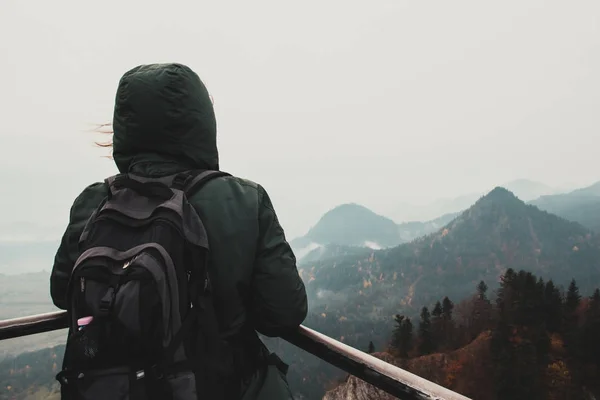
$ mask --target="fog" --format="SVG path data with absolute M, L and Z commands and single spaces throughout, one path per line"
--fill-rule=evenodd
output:
M 600 50 L 600 4 L 597 0 L 568 2 L 527 0 L 495 2 L 470 1 L 424 2 L 401 0 L 352 1 L 256 2 L 105 1 L 101 2 L 3 0 L 0 15 L 0 106 L 2 110 L 0 174 L 4 188 L 0 206 L 3 235 L 19 224 L 28 224 L 32 237 L 40 231 L 61 235 L 74 197 L 86 186 L 115 172 L 115 167 L 92 142 L 102 139 L 88 131 L 96 123 L 110 122 L 116 86 L 121 73 L 139 64 L 174 61 L 188 64 L 205 81 L 215 101 L 222 169 L 263 184 L 272 198 L 288 237 L 303 235 L 323 213 L 340 203 L 356 202 L 400 220 L 421 216 L 402 209 L 462 195 L 478 193 L 514 179 L 527 178 L 554 187 L 585 185 L 598 180 L 597 151 L 600 144 Z

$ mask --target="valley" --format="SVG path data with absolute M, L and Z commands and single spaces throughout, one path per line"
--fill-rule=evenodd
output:
M 573 278 L 577 281 L 582 295 L 590 296 L 600 281 L 600 236 L 590 227 L 570 219 L 567 212 L 560 216 L 535 206 L 542 198 L 526 203 L 505 188 L 497 187 L 478 199 L 467 208 L 426 222 L 398 223 L 357 204 L 342 205 L 325 214 L 305 236 L 289 241 L 298 258 L 298 270 L 307 287 L 310 309 L 304 325 L 365 351 L 371 341 L 377 351 L 388 351 L 393 335 L 395 316 L 402 315 L 411 319 L 416 331 L 423 306 L 431 307 L 446 296 L 457 305 L 470 297 L 479 283 L 484 281 L 489 289 L 489 297 L 494 299 L 507 270 L 523 270 L 553 281 L 563 293 Z M 333 394 L 347 389 L 342 385 L 345 374 L 279 339 L 262 337 L 266 344 L 291 365 L 288 378 L 297 398 L 322 398 L 328 390 L 327 398 L 334 399 Z M 0 275 L 2 318 L 55 310 L 49 299 L 49 272 L 39 272 L 30 274 Z M 64 331 L 0 342 L 0 361 L 12 362 L 19 353 L 46 354 L 44 349 L 61 345 L 64 340 Z M 51 381 L 45 384 L 32 384 L 42 390 L 52 391 Z M 472 338 L 461 342 L 461 346 L 480 346 L 469 342 Z M 488 343 L 485 334 L 474 343 Z M 347 383 L 355 387 L 360 384 L 351 378 Z M 32 390 L 24 380 L 18 384 Z M 62 355 L 57 351 L 57 363 Z M 456 347 L 446 351 L 459 351 Z

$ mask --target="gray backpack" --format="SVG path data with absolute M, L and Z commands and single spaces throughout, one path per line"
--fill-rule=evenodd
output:
M 127 174 L 121 174 L 105 179 L 109 189 L 107 196 L 88 220 L 79 242 L 80 256 L 74 266 L 68 286 L 68 309 L 70 324 L 62 371 L 57 375 L 63 399 L 84 399 L 88 400 L 115 399 L 131 400 L 160 399 L 193 400 L 210 397 L 209 383 L 204 373 L 209 366 L 219 366 L 219 332 L 211 297 L 211 284 L 208 272 L 208 236 L 199 216 L 187 198 L 209 180 L 230 174 L 216 171 L 195 171 L 154 179 Z

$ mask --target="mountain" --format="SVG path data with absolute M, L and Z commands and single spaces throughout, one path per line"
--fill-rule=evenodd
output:
M 313 242 L 325 245 L 332 244 L 347 245 L 351 246 L 384 247 L 392 246 L 398 244 L 399 240 L 398 228 L 395 222 L 385 217 L 379 215 L 360 205 L 354 204 L 345 204 L 334 208 L 325 214 L 312 229 L 311 228 L 305 237 Z
M 345 204 L 334 208 L 325 214 L 318 222 L 305 236 L 292 240 L 290 244 L 298 260 L 304 263 L 333 257 L 343 253 L 361 251 L 356 248 L 382 249 L 396 246 L 435 231 L 456 217 L 458 214 L 447 214 L 428 222 L 406 222 L 398 224 L 388 218 L 377 214 L 363 206 L 355 204 Z
M 542 196 L 535 200 L 529 203 L 536 206 L 540 209 L 557 215 L 571 221 L 577 222 L 586 227 L 596 232 L 600 232 L 600 181 L 590 186 L 567 193 L 563 194 Z
M 598 237 L 577 223 L 570 222 L 526 204 L 504 188 L 498 187 L 480 199 L 470 208 L 437 232 L 394 248 L 377 251 L 372 250 L 368 256 L 364 255 L 319 261 L 312 264 L 310 281 L 307 282 L 307 289 L 312 296 L 322 291 L 348 295 L 338 310 L 329 305 L 329 315 L 339 318 L 377 321 L 382 318 L 388 318 L 402 308 L 411 308 L 412 304 L 426 304 L 444 293 L 453 298 L 462 298 L 482 279 L 493 289 L 497 287 L 499 276 L 509 267 L 541 272 L 558 283 L 566 285 L 571 277 L 581 282 L 584 291 L 586 282 L 600 281 L 600 249 Z
M 320 258 L 320 254 L 328 255 L 333 252 L 324 248 L 331 245 L 352 246 L 364 247 L 378 250 L 399 245 L 436 231 L 448 223 L 482 197 L 486 193 L 473 193 L 450 199 L 440 199 L 426 206 L 401 205 L 403 217 L 396 220 L 405 220 L 407 215 L 417 215 L 424 218 L 425 222 L 412 220 L 397 224 L 391 219 L 378 214 L 363 206 L 353 203 L 341 205 L 327 212 L 305 236 L 292 240 L 291 245 L 298 259 L 303 262 L 309 261 L 303 257 L 310 255 L 310 261 L 314 261 Z M 558 191 L 545 184 L 527 179 L 519 179 L 507 183 L 502 186 L 523 201 L 529 201 Z
M 300 265 L 299 271 L 305 283 L 310 303 L 310 310 L 305 325 L 354 347 L 364 348 L 371 340 L 377 349 L 385 347 L 390 338 L 390 331 L 394 315 L 401 314 L 416 320 L 423 305 L 431 305 L 446 296 L 457 303 L 471 295 L 474 288 L 483 280 L 492 294 L 499 286 L 500 278 L 508 268 L 530 271 L 553 281 L 559 286 L 567 287 L 572 277 L 576 280 L 582 293 L 588 293 L 600 283 L 600 237 L 582 226 L 541 210 L 520 200 L 511 191 L 498 187 L 482 197 L 464 212 L 436 232 L 392 248 L 378 250 L 370 249 L 355 253 L 343 250 L 340 257 L 320 259 Z M 285 358 L 291 362 L 290 383 L 310 398 L 319 398 L 319 389 L 329 384 L 340 373 L 330 369 L 313 357 L 284 344 L 278 344 Z

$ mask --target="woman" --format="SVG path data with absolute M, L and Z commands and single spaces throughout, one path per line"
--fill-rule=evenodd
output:
M 307 315 L 307 299 L 304 285 L 297 271 L 295 256 L 286 240 L 267 192 L 261 185 L 241 178 L 229 176 L 212 180 L 189 199 L 202 219 L 208 234 L 210 249 L 210 271 L 221 338 L 229 344 L 237 355 L 231 365 L 226 386 L 228 398 L 291 398 L 283 373 L 279 373 L 265 360 L 269 358 L 255 331 L 271 337 L 280 336 L 298 327 Z M 160 177 L 185 171 L 202 169 L 219 170 L 219 161 L 216 140 L 216 122 L 212 102 L 205 86 L 191 69 L 181 64 L 155 64 L 136 67 L 124 74 L 118 85 L 113 118 L 113 158 L 119 171 L 149 177 Z M 66 291 L 70 273 L 79 255 L 78 240 L 90 215 L 106 196 L 107 189 L 104 182 L 91 184 L 76 198 L 70 212 L 70 220 L 56 255 L 51 276 L 51 296 L 56 307 L 66 310 Z

